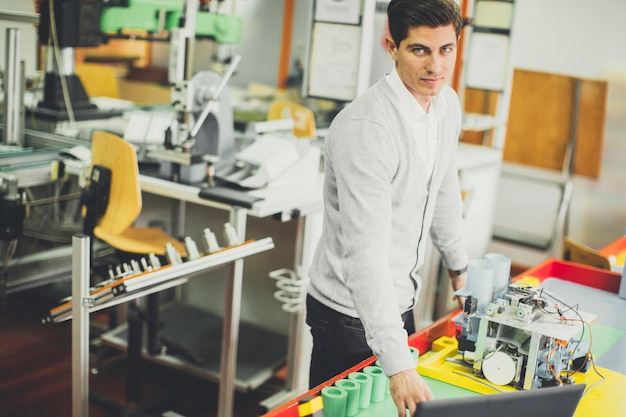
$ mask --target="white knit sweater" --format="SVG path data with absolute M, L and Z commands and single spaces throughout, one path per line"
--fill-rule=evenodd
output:
M 384 77 L 339 113 L 332 122 L 325 141 L 324 223 L 322 232 L 309 273 L 310 279 L 309 293 L 320 302 L 341 313 L 360 318 L 364 325 L 368 343 L 388 376 L 416 366 L 409 350 L 400 314 L 414 307 L 419 297 L 422 281 L 416 271 L 425 263 L 426 235 L 429 231 L 446 267 L 459 270 L 468 263 L 462 232 L 462 204 L 455 159 L 456 150 L 461 123 L 461 110 L 457 94 L 449 87 L 445 86 L 438 98 L 446 101 L 448 113 L 440 122 L 435 166 L 430 182 L 420 155 L 420 150 L 398 104 L 398 97 Z

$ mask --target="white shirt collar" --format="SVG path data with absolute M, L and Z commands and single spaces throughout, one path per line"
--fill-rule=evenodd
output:
M 386 80 L 397 95 L 399 99 L 399 106 L 405 119 L 411 128 L 413 133 L 413 137 L 416 142 L 420 144 L 420 157 L 425 164 L 426 172 L 431 175 L 435 166 L 439 121 L 445 116 L 447 109 L 447 104 L 445 98 L 442 94 L 437 95 L 432 101 L 427 114 L 423 108 L 403 83 L 394 67 L 390 74 L 386 74 Z
M 400 99 L 400 105 L 407 120 L 415 120 L 415 115 L 426 116 L 431 120 L 438 120 L 446 114 L 447 108 L 447 104 L 444 96 L 440 94 L 435 97 L 431 103 L 428 114 L 425 111 L 419 103 L 412 95 L 400 78 L 394 65 L 391 72 L 387 74 L 385 78 L 391 87 L 396 93 Z

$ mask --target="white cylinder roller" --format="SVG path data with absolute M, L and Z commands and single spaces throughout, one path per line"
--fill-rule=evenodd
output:
M 507 385 L 511 383 L 515 377 L 516 373 L 516 365 L 514 359 L 505 353 L 503 352 L 495 352 L 483 360 L 482 371 L 487 380 L 496 385 Z

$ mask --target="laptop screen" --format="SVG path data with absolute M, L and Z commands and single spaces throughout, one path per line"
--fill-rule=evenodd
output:
M 527 417 L 532 416 L 537 417 L 541 416 L 550 417 L 572 417 L 585 388 L 585 383 L 558 387 L 549 387 L 525 391 L 516 391 L 468 397 L 427 401 L 419 403 L 416 412 L 413 417 L 448 417 L 452 416 L 475 417 Z

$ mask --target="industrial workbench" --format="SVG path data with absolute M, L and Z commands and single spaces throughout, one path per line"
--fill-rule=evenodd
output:
M 626 350 L 626 325 L 619 320 L 626 312 L 626 301 L 618 298 L 617 293 L 621 278 L 617 273 L 554 259 L 548 260 L 512 279 L 536 279 L 544 286 L 561 294 L 571 302 L 578 303 L 582 309 L 598 313 L 598 326 L 595 331 L 599 331 L 592 348 L 596 363 L 605 380 L 599 383 L 598 377 L 591 369 L 587 373 L 588 377 L 587 386 L 591 388 L 582 398 L 574 416 L 579 417 L 600 415 L 618 417 L 626 410 L 626 399 L 621 392 L 626 383 L 626 369 L 622 355 Z M 409 339 L 409 345 L 418 349 L 422 353 L 428 353 L 433 347 L 433 342 L 442 337 L 454 337 L 456 333 L 456 324 L 451 320 L 459 311 L 451 313 L 413 335 Z M 371 357 L 338 375 L 326 382 L 268 412 L 264 417 L 299 417 L 298 407 L 300 400 L 320 395 L 322 389 L 354 372 L 360 371 L 375 362 L 376 358 Z M 432 378 L 424 377 L 438 399 L 475 395 L 479 395 L 465 386 L 456 386 Z M 380 417 L 396 415 L 397 411 L 391 398 L 388 394 L 382 402 L 372 404 L 369 408 L 360 409 L 356 417 L 375 416 Z

